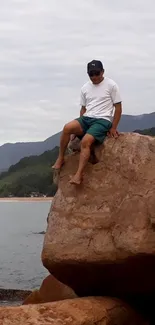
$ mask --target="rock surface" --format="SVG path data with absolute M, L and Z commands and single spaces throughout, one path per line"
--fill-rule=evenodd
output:
M 120 301 L 110 299 L 102 298 L 82 298 L 84 299 L 63 300 L 65 301 L 44 304 L 23 306 L 21 307 L 10 307 L 0 308 L 0 325 L 96 325 L 146 325 L 146 323 L 131 309 Z
M 31 293 L 25 300 L 23 303 L 24 305 L 29 304 L 34 304 L 50 302 L 62 300 L 67 299 L 72 299 L 77 297 L 77 296 L 72 289 L 60 282 L 51 275 L 48 275 L 43 281 L 41 286 L 39 290 L 36 290 Z
M 48 227 L 46 232 L 42 254 L 42 260 L 44 265 L 54 276 L 74 289 L 79 296 L 96 295 L 107 295 L 125 297 L 134 294 L 141 296 L 145 294 L 154 294 L 155 290 L 155 178 L 155 138 L 132 133 L 130 134 L 121 134 L 118 139 L 107 139 L 104 145 L 96 148 L 96 155 L 99 159 L 98 163 L 94 165 L 88 163 L 83 182 L 79 187 L 69 184 L 70 175 L 74 174 L 78 165 L 79 153 L 69 156 L 60 174 L 59 187 L 53 202 L 48 221 Z

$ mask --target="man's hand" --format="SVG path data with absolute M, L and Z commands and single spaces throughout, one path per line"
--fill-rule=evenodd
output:
M 114 104 L 115 110 L 113 121 L 112 126 L 108 133 L 108 136 L 111 137 L 116 138 L 114 139 L 118 138 L 119 134 L 117 130 L 117 127 L 121 117 L 122 110 L 122 106 L 121 102 L 119 103 Z
M 117 130 L 118 129 L 116 129 L 112 127 L 109 131 L 107 135 L 109 136 L 107 137 L 114 137 L 115 139 L 118 138 L 119 134 Z

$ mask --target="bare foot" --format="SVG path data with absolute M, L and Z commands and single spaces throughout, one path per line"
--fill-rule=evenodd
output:
M 57 169 L 58 170 L 62 168 L 60 167 L 62 167 L 64 163 L 64 159 L 58 158 L 55 163 L 52 167 L 52 169 Z
M 72 177 L 70 181 L 70 184 L 79 185 L 80 185 L 83 179 L 83 177 L 80 177 L 76 175 Z

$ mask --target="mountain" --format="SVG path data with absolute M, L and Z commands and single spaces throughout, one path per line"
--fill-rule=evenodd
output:
M 20 159 L 33 155 L 39 155 L 48 150 L 52 150 L 54 147 L 59 145 L 59 143 L 61 132 L 58 133 L 50 137 L 44 141 L 37 142 L 15 143 L 16 144 L 8 143 L 1 146 L 0 147 L 0 170 L 1 172 L 8 169 L 10 166 L 16 164 Z M 122 117 L 119 126 L 119 131 L 124 132 L 128 132 L 136 130 L 141 130 L 150 128 L 155 127 L 155 112 L 153 113 L 134 116 L 130 115 L 122 115 Z
M 4 197 L 13 196 L 17 197 L 32 196 L 30 195 L 36 196 L 40 196 L 44 195 L 48 196 L 52 196 L 55 194 L 56 188 L 55 184 L 53 183 L 51 166 L 55 161 L 58 154 L 59 147 L 55 147 L 53 150 L 47 151 L 40 155 L 36 156 L 32 156 L 21 159 L 17 164 L 11 166 L 8 171 L 4 172 L 0 174 L 0 197 Z
M 137 129 L 141 130 L 148 129 L 154 127 L 155 127 L 155 112 L 152 112 L 154 113 L 139 115 L 135 116 L 129 115 L 122 115 L 121 122 L 120 120 L 119 126 L 119 130 L 122 132 L 129 132 L 133 131 Z
M 133 131 L 136 133 L 138 133 L 144 135 L 155 136 L 155 127 L 149 129 L 139 130 L 140 129 Z
M 39 155 L 43 153 L 48 150 L 52 150 L 54 148 L 59 144 L 60 136 L 61 132 L 58 133 L 50 137 L 44 141 L 36 142 L 14 143 L 16 144 L 8 143 L 1 146 L 0 147 L 0 170 L 1 172 L 7 170 L 10 166 L 15 164 L 21 159 L 25 157 L 28 157 L 32 155 Z

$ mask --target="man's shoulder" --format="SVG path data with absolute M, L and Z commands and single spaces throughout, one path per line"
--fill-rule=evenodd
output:
M 88 81 L 82 86 L 81 91 L 83 92 L 87 90 L 87 89 L 91 87 L 91 85 L 90 81 Z
M 109 86 L 113 87 L 114 86 L 118 84 L 112 79 L 107 77 L 106 77 L 105 80 Z

